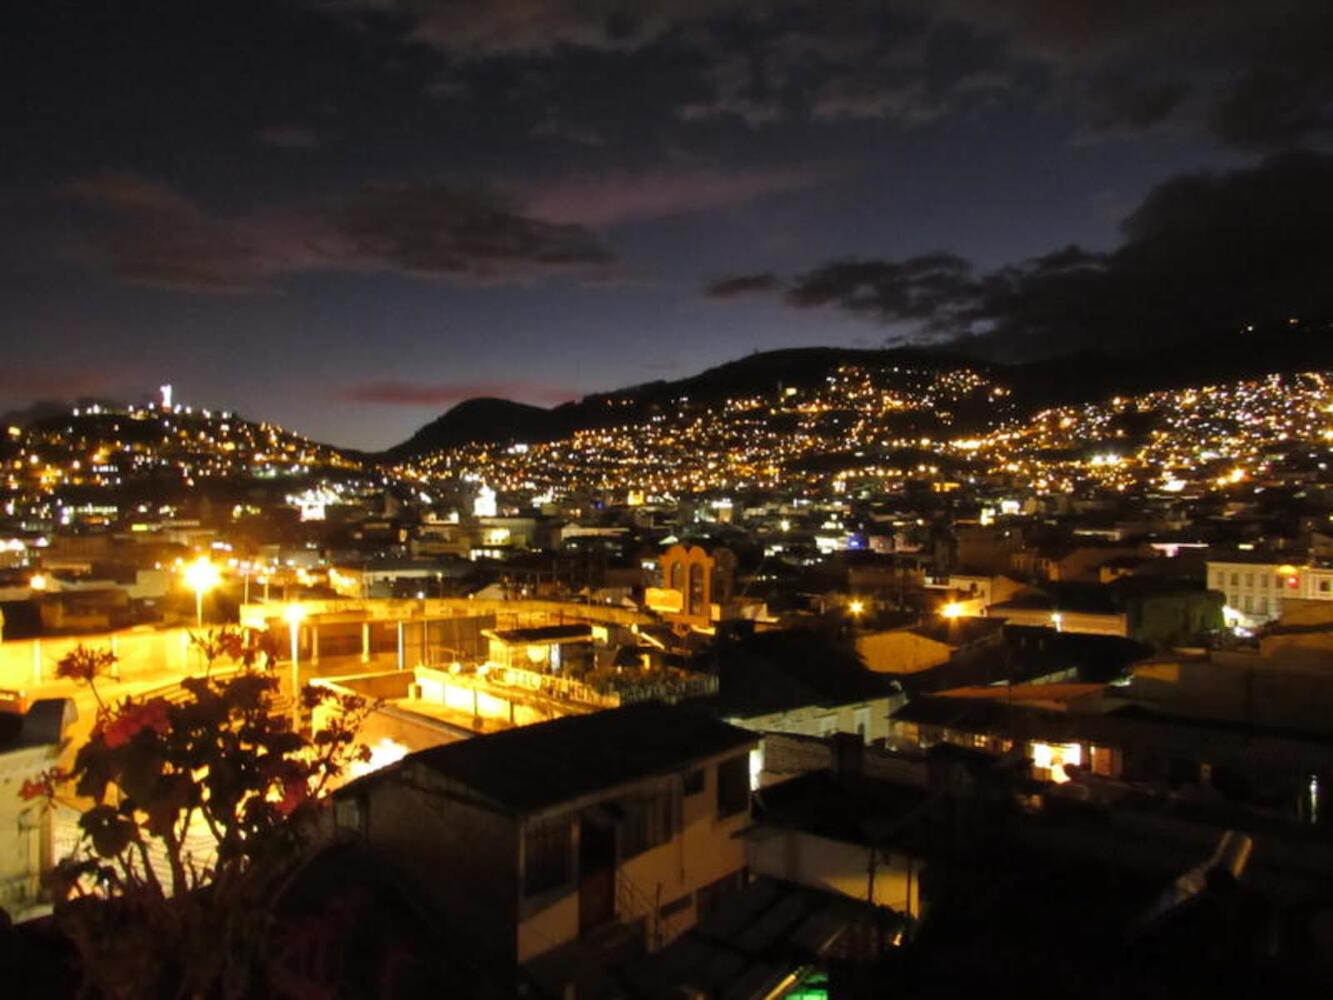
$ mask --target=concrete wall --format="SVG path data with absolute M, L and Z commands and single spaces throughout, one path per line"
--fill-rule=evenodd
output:
M 869 902 L 918 918 L 921 914 L 920 889 L 921 863 L 902 853 L 885 851 L 875 851 L 873 891 L 870 876 L 872 853 L 868 846 L 837 841 L 796 830 L 760 829 L 747 840 L 748 863 L 752 872 Z
M 467 715 L 515 726 L 528 725 L 591 710 L 595 707 L 614 707 L 614 702 L 598 706 L 588 705 L 581 707 L 575 703 L 542 696 L 539 692 L 515 685 L 511 688 L 494 684 L 465 674 L 456 675 L 432 669 L 417 669 L 416 674 L 423 702 L 439 705 Z
M 354 784 L 340 793 L 344 796 L 364 795 L 366 803 L 365 836 L 377 853 L 428 900 L 444 918 L 444 932 L 481 960 L 511 965 L 517 958 L 518 841 L 515 821 L 451 793 L 427 767 L 409 767 L 370 781 L 363 787 Z
M 723 819 L 717 817 L 717 765 L 724 757 L 707 763 L 703 792 L 680 799 L 681 833 L 672 840 L 626 861 L 622 867 L 622 875 L 635 889 L 618 899 L 617 918 L 625 922 L 649 916 L 650 905 L 664 905 L 688 896 L 689 906 L 662 921 L 658 928 L 660 943 L 664 945 L 697 923 L 697 900 L 693 897 L 698 890 L 746 866 L 745 842 L 734 835 L 750 824 L 749 809 Z
M 888 715 L 900 704 L 899 700 L 886 697 L 831 706 L 805 706 L 784 712 L 726 720 L 733 724 L 757 732 L 775 732 L 814 736 L 823 736 L 833 732 L 856 733 L 858 722 L 864 720 L 865 726 L 864 741 L 870 743 L 877 739 L 887 739 L 889 734 Z
M 135 629 L 79 635 L 0 642 L 0 689 L 31 690 L 54 681 L 57 662 L 80 644 L 92 648 L 111 649 L 120 657 L 116 668 L 121 680 L 154 679 L 163 674 L 188 674 L 202 670 L 205 660 L 190 644 L 188 628 Z
M 38 746 L 15 749 L 0 755 L 0 908 L 6 909 L 14 917 L 22 917 L 25 911 L 39 902 L 41 874 L 52 865 L 52 821 L 43 801 L 24 801 L 19 793 L 24 782 L 35 779 L 42 771 L 56 763 L 57 750 L 56 746 Z

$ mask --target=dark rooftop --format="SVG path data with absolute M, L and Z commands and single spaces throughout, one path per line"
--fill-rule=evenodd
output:
M 735 642 L 720 645 L 716 652 L 716 668 L 721 690 L 715 704 L 721 714 L 731 717 L 748 717 L 813 705 L 836 705 L 888 697 L 901 692 L 896 678 L 868 670 L 854 651 L 810 629 L 788 629 L 755 634 Z
M 516 812 L 531 813 L 596 792 L 689 766 L 694 761 L 755 743 L 757 736 L 689 709 L 654 703 L 644 703 L 500 732 L 426 750 L 404 759 L 427 767 Z
M 828 770 L 811 772 L 764 788 L 756 797 L 755 819 L 763 825 L 793 828 L 850 843 L 872 843 L 879 836 L 895 828 L 929 798 L 929 791 L 920 787 L 896 784 L 853 773 L 838 774 Z

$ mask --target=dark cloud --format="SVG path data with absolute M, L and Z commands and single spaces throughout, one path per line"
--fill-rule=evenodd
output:
M 772 271 L 751 274 L 728 276 L 709 282 L 704 289 L 704 296 L 711 298 L 729 298 L 762 292 L 772 292 L 780 287 L 782 281 Z
M 1269 64 L 1252 66 L 1211 110 L 1210 125 L 1217 136 L 1230 144 L 1244 148 L 1273 149 L 1289 147 L 1309 138 L 1328 138 L 1333 135 L 1333 54 L 1333 32 L 1329 32 L 1325 46 L 1317 53 L 1304 53 Z
M 465 188 L 443 183 L 372 185 L 348 195 L 333 214 L 337 229 L 351 240 L 357 256 L 418 274 L 459 274 L 491 279 L 531 272 L 535 269 L 607 262 L 612 256 L 583 225 L 565 222 L 550 222 L 528 216 L 503 196 L 483 188 Z
M 1184 87 L 1209 93 L 1203 124 L 1216 139 L 1239 147 L 1274 150 L 1329 137 L 1333 127 L 1333 6 L 1324 0 L 1177 0 L 1171 4 L 1142 0 L 1108 4 L 1094 0 L 1008 0 L 919 0 L 919 6 L 936 16 L 962 21 L 1001 38 L 1013 53 L 1043 62 L 1074 78 L 1111 72 L 1126 82 L 1113 94 L 1093 92 L 1089 113 L 1092 131 L 1137 131 L 1163 120 L 1180 106 Z M 1154 62 L 1180 75 L 1175 80 L 1137 85 L 1128 82 L 1142 65 Z
M 761 70 L 756 69 L 754 57 L 746 53 L 736 53 L 717 58 L 703 74 L 703 79 L 713 92 L 708 98 L 690 103 L 680 109 L 679 116 L 686 121 L 735 118 L 751 127 L 761 127 L 781 120 L 786 115 L 774 88 L 764 81 Z
M 1255 167 L 1227 173 L 1204 172 L 1177 177 L 1158 186 L 1122 223 L 1123 244 L 1111 253 L 1093 253 L 1073 245 L 984 274 L 975 274 L 967 261 L 949 254 L 932 254 L 901 260 L 838 260 L 791 279 L 785 300 L 799 308 L 831 307 L 891 324 L 910 323 L 927 339 L 967 339 L 974 349 L 998 356 L 1016 357 L 1065 352 L 1074 348 L 1128 346 L 1279 322 L 1289 317 L 1333 317 L 1333 185 L 1333 156 L 1299 151 L 1274 157 Z
M 345 401 L 380 405 L 437 407 L 475 398 L 504 398 L 551 405 L 569 401 L 582 395 L 581 391 L 541 381 L 525 379 L 432 383 L 390 379 L 380 379 L 348 386 L 337 394 L 336 398 Z
M 1223 142 L 1248 148 L 1275 149 L 1329 135 L 1333 116 L 1333 5 L 1323 0 L 1126 0 L 1114 4 L 1099 0 L 839 0 L 572 0 L 349 0 L 335 8 L 391 12 L 408 24 L 407 37 L 438 49 L 455 67 L 499 59 L 557 65 L 572 52 L 631 54 L 666 46 L 683 55 L 678 63 L 695 81 L 694 96 L 683 99 L 675 111 L 684 122 L 735 120 L 757 129 L 805 115 L 822 122 L 884 121 L 908 128 L 969 112 L 978 102 L 964 81 L 981 77 L 1007 79 L 1031 66 L 1048 71 L 1044 87 L 1057 94 L 1082 93 L 1083 130 L 1089 135 L 1134 134 L 1181 113 L 1187 93 L 1201 94 L 1202 125 Z M 1138 78 L 1145 63 L 1170 68 L 1171 78 Z M 985 44 L 960 38 L 959 28 Z
M 810 111 L 814 118 L 826 120 L 846 120 L 867 119 L 890 120 L 909 126 L 924 125 L 941 119 L 949 110 L 947 102 L 930 92 L 924 80 L 915 80 L 895 88 L 876 77 L 845 76 L 830 78 L 813 97 Z
M 76 208 L 71 224 L 84 254 L 116 277 L 130 282 L 217 292 L 251 292 L 279 276 L 314 271 L 390 269 L 423 276 L 439 275 L 494 281 L 519 280 L 554 269 L 603 264 L 611 256 L 585 227 L 569 222 L 551 222 L 530 216 L 507 198 L 488 189 L 434 182 L 365 186 L 325 204 L 263 210 L 246 215 L 224 216 L 212 213 L 161 182 L 130 173 L 107 172 L 71 182 L 58 189 L 59 197 Z
M 842 260 L 833 262 L 797 278 L 785 296 L 789 304 L 801 308 L 835 305 L 847 311 L 866 315 L 888 322 L 915 321 L 932 331 L 954 329 L 959 314 L 965 315 L 975 310 L 976 283 L 969 262 L 955 255 L 941 252 L 917 256 L 900 261 L 866 260 Z
M 1162 123 L 1179 108 L 1191 91 L 1190 84 L 1179 80 L 1170 80 L 1154 83 L 1141 83 L 1126 75 L 1115 74 L 1096 81 L 1090 89 L 1088 130 L 1096 134 L 1132 134 L 1146 131 Z
M 250 220 L 216 218 L 163 183 L 129 172 L 105 172 L 67 183 L 58 189 L 58 195 L 79 209 L 73 221 L 76 237 L 94 261 L 118 278 L 136 283 L 219 291 L 243 290 L 296 263 L 283 255 Z
M 261 144 L 284 150 L 305 150 L 319 147 L 322 141 L 319 133 L 309 127 L 291 124 L 276 124 L 261 128 L 256 133 L 256 138 Z
M 643 172 L 615 172 L 578 175 L 554 179 L 533 188 L 528 194 L 529 209 L 542 218 L 560 222 L 577 222 L 590 226 L 602 226 L 678 216 L 702 211 L 732 208 L 773 196 L 807 188 L 838 175 L 842 168 L 825 166 L 805 166 L 782 169 L 731 169 L 709 166 L 667 167 Z
M 565 121 L 551 113 L 546 118 L 533 127 L 529 134 L 536 138 L 547 138 L 560 140 L 580 146 L 600 148 L 606 146 L 606 139 L 594 129 Z
M 324 6 L 337 13 L 359 10 L 372 13 L 390 12 L 407 20 L 413 39 L 433 46 L 458 59 L 549 54 L 563 47 L 615 50 L 634 49 L 653 42 L 674 31 L 726 17 L 763 14 L 778 5 L 769 0 L 525 0 L 352 0 Z

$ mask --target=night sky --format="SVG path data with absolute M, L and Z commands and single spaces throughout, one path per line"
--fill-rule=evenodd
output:
M 944 0 L 767 2 L 763 0 L 272 0 L 10 1 L 0 45 L 4 140 L 0 147 L 0 411 L 36 400 L 93 395 L 135 400 L 172 381 L 179 400 L 236 409 L 340 445 L 383 448 L 467 396 L 499 395 L 545 405 L 619 385 L 680 376 L 760 349 L 956 340 L 991 356 L 1022 357 L 1323 307 L 1333 272 L 1333 3 L 1289 0 Z

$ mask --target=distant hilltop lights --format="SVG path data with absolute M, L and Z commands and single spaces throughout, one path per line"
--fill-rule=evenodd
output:
M 5 427 L 0 455 L 0 500 L 5 517 L 24 516 L 68 525 L 75 514 L 111 517 L 120 505 L 76 503 L 64 492 L 72 487 L 115 490 L 137 482 L 171 482 L 191 488 L 210 480 L 246 481 L 301 476 L 324 472 L 361 472 L 364 462 L 268 423 L 254 423 L 237 418 L 229 411 L 198 409 L 177 402 L 171 385 L 162 385 L 157 394 L 137 404 L 89 403 L 71 409 L 65 419 L 54 417 Z

